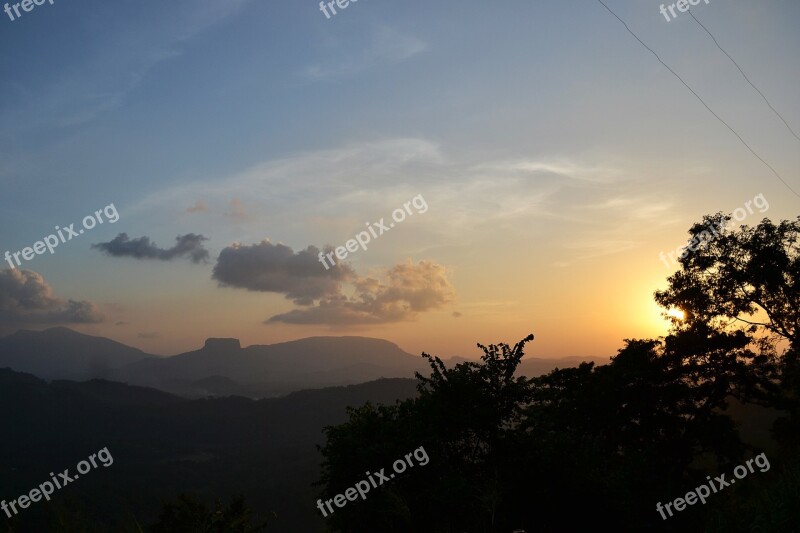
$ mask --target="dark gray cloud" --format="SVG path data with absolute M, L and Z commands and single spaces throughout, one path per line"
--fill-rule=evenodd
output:
M 340 292 L 320 300 L 316 306 L 303 309 L 297 309 L 271 317 L 266 323 L 280 322 L 294 324 L 316 324 L 339 325 L 374 324 L 415 320 L 418 313 L 440 308 L 454 300 L 455 291 L 447 277 L 446 269 L 441 265 L 427 261 L 421 261 L 415 265 L 409 261 L 395 266 L 388 270 L 386 283 L 372 278 L 359 278 L 352 281 L 355 288 L 355 295 L 349 298 Z
M 355 274 L 349 266 L 338 264 L 326 270 L 319 261 L 318 257 L 320 250 L 313 246 L 295 253 L 292 248 L 282 244 L 273 244 L 266 239 L 260 243 L 249 245 L 236 243 L 222 250 L 213 271 L 212 277 L 222 286 L 241 288 L 253 291 L 271 292 L 283 294 L 297 305 L 312 305 L 316 299 L 332 297 L 340 293 L 342 282 L 356 278 Z
M 101 322 L 103 318 L 96 305 L 88 301 L 65 300 L 56 296 L 51 287 L 40 274 L 30 270 L 4 269 L 0 271 L 0 321 L 18 324 L 38 324 L 91 323 Z
M 159 248 L 146 236 L 130 239 L 126 233 L 120 233 L 110 242 L 93 244 L 92 247 L 100 250 L 108 255 L 116 257 L 132 257 L 138 259 L 154 259 L 166 261 L 181 257 L 188 257 L 193 263 L 206 262 L 209 258 L 209 253 L 204 247 L 202 242 L 209 239 L 201 235 L 197 235 L 192 233 L 176 237 L 176 244 L 171 248 L 167 249 Z

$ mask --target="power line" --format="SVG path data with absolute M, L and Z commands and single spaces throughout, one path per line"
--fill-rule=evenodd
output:
M 758 93 L 773 112 L 778 116 L 795 138 L 800 139 L 785 119 L 771 104 L 759 88 L 754 85 L 737 62 L 729 55 L 727 51 L 723 49 L 714 36 L 708 29 L 708 28 L 699 21 L 690 10 L 688 11 L 691 16 L 705 31 L 712 39 L 716 45 L 730 60 L 734 64 L 751 87 L 758 92 Z
M 679 75 L 662 60 L 659 55 L 639 38 L 622 19 L 601 0 L 596 0 L 604 7 L 616 18 L 621 22 L 626 29 L 638 42 L 655 56 L 659 62 L 673 74 L 702 104 L 713 116 L 730 130 L 751 153 L 758 159 L 794 194 L 800 198 L 800 194 L 791 187 L 780 175 L 776 170 L 751 148 L 749 144 L 726 122 L 714 112 L 698 94 L 698 93 L 689 86 L 683 78 Z

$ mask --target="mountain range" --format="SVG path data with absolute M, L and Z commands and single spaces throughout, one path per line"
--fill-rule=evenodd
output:
M 416 371 L 427 373 L 428 365 L 424 359 L 405 352 L 395 344 L 381 339 L 351 336 L 335 337 L 313 337 L 269 345 L 254 345 L 243 348 L 236 338 L 209 338 L 200 349 L 168 357 L 155 356 L 106 338 L 86 335 L 61 326 L 40 331 L 22 330 L 0 339 L 0 368 L 7 367 L 19 372 L 26 372 L 47 380 L 57 379 L 82 381 L 90 379 L 104 379 L 153 388 L 190 398 L 237 395 L 253 398 L 273 397 L 304 389 L 356 384 L 383 378 L 413 378 Z M 525 357 L 518 373 L 531 377 L 543 374 L 557 367 L 577 366 L 584 358 L 548 359 Z M 467 359 L 455 357 L 445 360 L 449 367 Z M 599 358 L 592 358 L 597 362 L 608 362 Z
M 99 531 L 129 531 L 135 521 L 142 525 L 153 523 L 163 500 L 174 500 L 178 493 L 192 493 L 209 500 L 241 494 L 262 518 L 274 511 L 278 513 L 270 532 L 321 531 L 325 525 L 315 506 L 317 489 L 311 485 L 318 479 L 321 456 L 315 446 L 324 444 L 323 427 L 346 422 L 346 407 L 372 403 L 390 404 L 416 395 L 415 379 L 385 379 L 357 385 L 301 391 L 283 397 L 258 400 L 236 397 L 188 400 L 157 390 L 102 380 L 79 382 L 55 380 L 49 383 L 29 374 L 0 369 L 0 405 L 4 407 L 3 424 L 4 439 L 0 439 L 0 499 L 10 500 L 48 479 L 48 471 L 75 470 L 75 464 L 97 450 L 107 448 L 114 461 L 108 468 L 99 468 L 54 494 L 52 502 L 32 506 L 10 521 L 0 512 L 0 532 L 78 531 L 65 526 L 53 529 L 54 514 L 69 517 L 91 516 Z

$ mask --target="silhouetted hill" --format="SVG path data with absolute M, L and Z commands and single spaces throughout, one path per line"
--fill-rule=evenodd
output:
M 242 348 L 237 339 L 209 338 L 203 348 L 170 357 L 159 357 L 108 339 L 86 335 L 64 328 L 52 328 L 42 331 L 21 330 L 0 340 L 0 368 L 7 367 L 20 372 L 28 372 L 45 379 L 85 379 L 102 378 L 155 388 L 191 398 L 236 395 L 254 398 L 271 397 L 308 388 L 353 384 L 388 377 L 413 378 L 414 371 L 427 368 L 422 358 L 404 352 L 396 345 L 385 340 L 361 337 L 316 337 L 270 345 L 258 345 Z
M 390 404 L 416 394 L 414 379 L 386 379 L 363 384 L 297 392 L 284 397 L 256 401 L 240 397 L 188 400 L 156 390 L 101 380 L 85 382 L 58 381 L 50 382 L 3 368 L 0 372 L 0 405 L 6 407 L 3 422 L 4 434 L 13 438 L 0 439 L 0 497 L 14 498 L 49 478 L 48 473 L 69 468 L 74 472 L 76 463 L 106 446 L 115 460 L 109 468 L 99 468 L 54 494 L 52 504 L 32 506 L 19 516 L 29 525 L 14 531 L 44 531 L 44 515 L 59 507 L 70 507 L 76 499 L 89 508 L 87 514 L 101 519 L 136 516 L 140 523 L 151 522 L 162 498 L 171 499 L 180 491 L 190 491 L 209 497 L 227 498 L 236 493 L 244 493 L 253 507 L 262 514 L 277 510 L 279 518 L 270 531 L 320 531 L 322 522 L 316 510 L 313 483 L 317 478 L 320 458 L 314 445 L 323 443 L 322 427 L 346 421 L 345 408 L 369 402 Z
M 142 351 L 105 338 L 82 334 L 63 327 L 56 327 L 40 331 L 21 330 L 0 339 L 0 368 L 9 367 L 20 372 L 29 372 L 46 379 L 86 379 L 106 377 L 110 375 L 112 370 L 153 356 Z
M 100 378 L 155 388 L 189 398 L 212 397 L 238 395 L 253 398 L 273 397 L 304 389 L 361 383 L 382 378 L 413 378 L 415 370 L 427 373 L 429 367 L 422 358 L 405 352 L 395 344 L 385 340 L 355 336 L 335 337 L 314 337 L 270 345 L 255 345 L 243 348 L 236 338 L 209 338 L 203 348 L 170 357 L 157 357 L 108 339 L 81 334 L 66 328 L 52 328 L 44 331 L 20 331 L 0 340 L 0 365 L 48 379 L 74 379 L 81 380 Z M 557 367 L 577 366 L 584 358 L 571 357 L 558 359 L 524 358 L 518 373 L 529 377 L 541 375 Z M 456 357 L 445 360 L 451 366 L 466 359 Z M 603 364 L 609 361 L 598 358 L 587 358 Z
M 403 351 L 396 345 L 385 340 L 360 337 L 313 337 L 271 345 L 257 345 L 241 348 L 237 339 L 208 339 L 204 348 L 167 358 L 143 360 L 129 365 L 115 374 L 118 379 L 133 383 L 155 387 L 191 397 L 234 393 L 254 397 L 270 397 L 306 388 L 360 383 L 385 377 L 400 377 L 413 378 L 414 371 L 426 368 L 424 360 Z

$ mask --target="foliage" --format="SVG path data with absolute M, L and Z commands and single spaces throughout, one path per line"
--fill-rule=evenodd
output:
M 744 444 L 727 410 L 730 399 L 784 409 L 790 414 L 775 425 L 785 449 L 782 458 L 797 451 L 798 349 L 800 255 L 797 248 L 800 220 L 775 225 L 766 219 L 755 228 L 741 227 L 708 240 L 704 227 L 731 221 L 718 213 L 689 229 L 697 250 L 680 258 L 681 270 L 669 278 L 669 288 L 654 295 L 664 310 L 677 306 L 687 314 L 684 321 L 675 320 L 666 338 L 628 340 L 609 365 L 582 364 L 576 368 L 558 369 L 534 379 L 514 375 L 530 335 L 512 347 L 505 344 L 482 346 L 481 362 L 465 362 L 448 369 L 441 359 L 423 353 L 432 368 L 429 376 L 418 375 L 420 396 L 391 406 L 367 406 L 350 410 L 347 423 L 326 428 L 321 498 L 331 497 L 364 478 L 364 471 L 386 467 L 408 450 L 424 445 L 430 456 L 430 464 L 398 478 L 330 515 L 326 522 L 332 531 L 497 532 L 521 528 L 539 531 L 559 531 L 602 526 L 637 530 L 712 529 L 721 522 L 718 505 L 738 505 L 742 524 L 764 529 L 799 525 L 790 496 L 797 491 L 797 475 L 784 474 L 750 482 L 750 489 L 737 486 L 708 507 L 697 505 L 664 522 L 655 509 L 656 502 L 668 502 L 706 481 L 706 475 L 722 473 L 756 451 Z M 736 498 L 751 496 L 747 507 Z
M 157 522 L 150 527 L 151 533 L 253 533 L 265 530 L 267 521 L 263 521 L 257 524 L 253 524 L 252 512 L 245 504 L 244 498 L 240 496 L 233 498 L 227 506 L 217 500 L 213 509 L 209 509 L 204 503 L 190 495 L 180 494 L 175 502 L 165 502 Z

